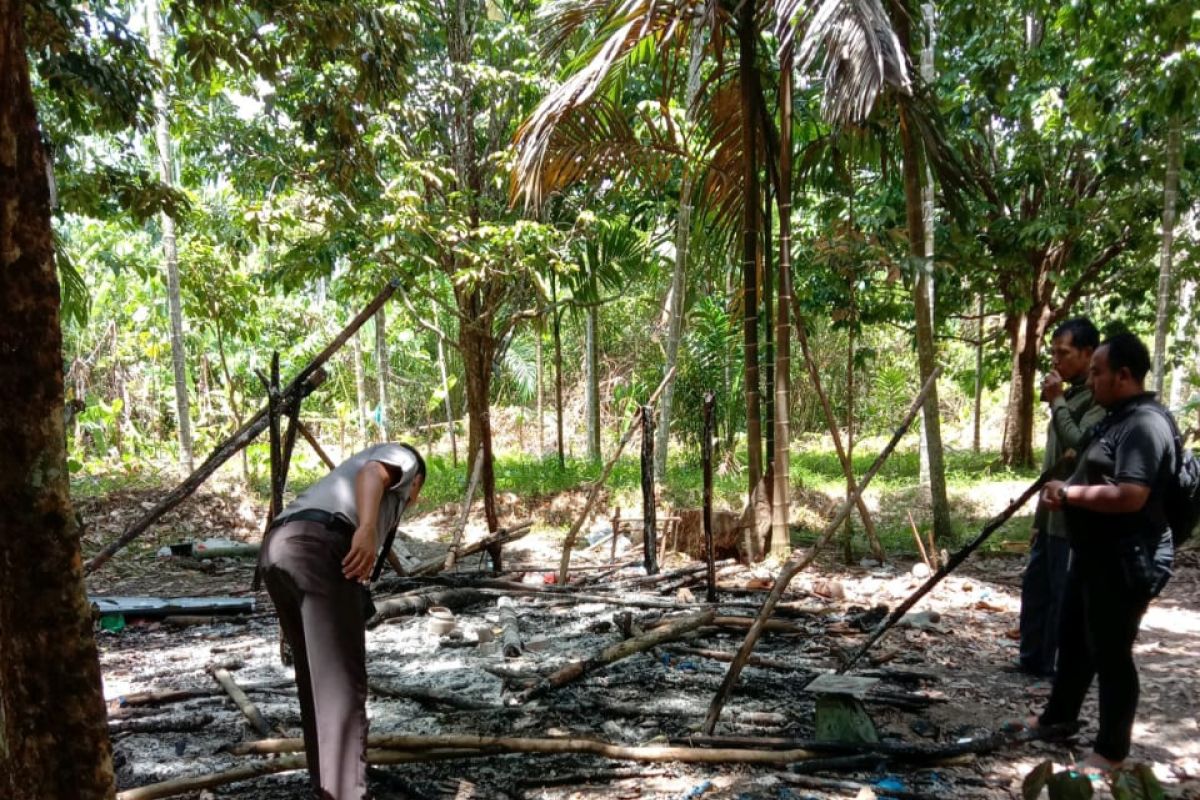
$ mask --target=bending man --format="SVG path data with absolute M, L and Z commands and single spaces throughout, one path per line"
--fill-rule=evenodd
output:
M 425 479 L 425 461 L 410 445 L 386 443 L 370 447 L 348 459 L 289 504 L 275 520 L 263 543 L 260 569 L 294 658 L 308 768 L 316 796 L 322 800 L 360 800 L 366 795 L 365 752 L 367 732 L 366 704 L 365 619 L 372 609 L 366 585 L 370 577 L 381 539 L 396 525 L 405 508 L 416 500 Z

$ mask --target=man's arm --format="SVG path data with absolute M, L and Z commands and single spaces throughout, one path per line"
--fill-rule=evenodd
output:
M 356 476 L 355 485 L 356 508 L 358 517 L 358 526 L 353 535 L 350 550 L 342 562 L 345 578 L 365 583 L 369 580 L 378 545 L 378 516 L 384 492 L 395 482 L 390 469 L 380 461 L 369 461 L 360 468 Z
M 1079 450 L 1081 445 L 1086 439 L 1089 431 L 1104 418 L 1107 412 L 1102 406 L 1095 404 L 1088 408 L 1077 424 L 1073 418 L 1066 400 L 1060 396 L 1050 403 L 1051 415 L 1051 423 L 1054 427 L 1059 444 L 1064 450 L 1069 449 Z
M 1068 485 L 1062 481 L 1049 481 L 1043 489 L 1042 499 L 1051 510 L 1060 510 L 1066 506 L 1074 507 L 1101 513 L 1129 513 L 1138 511 L 1145 505 L 1150 493 L 1150 487 L 1137 483 L 1120 483 L 1113 485 Z

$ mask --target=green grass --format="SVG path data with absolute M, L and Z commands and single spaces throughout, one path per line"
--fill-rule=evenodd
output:
M 881 494 L 880 510 L 873 516 L 882 542 L 889 552 L 915 552 L 907 510 L 912 509 L 918 525 L 923 531 L 930 527 L 918 496 L 919 455 L 915 448 L 893 452 L 871 483 L 871 492 Z M 993 512 L 975 502 L 978 489 L 996 481 L 1030 483 L 1038 473 L 1032 469 L 1011 470 L 999 465 L 999 453 L 946 450 L 946 468 L 952 515 L 959 541 L 973 536 Z M 539 459 L 526 456 L 499 455 L 495 465 L 497 491 L 529 498 L 550 498 L 568 491 L 583 491 L 598 478 L 603 465 L 584 459 L 568 459 L 561 468 L 555 456 Z M 844 493 L 845 481 L 836 453 L 820 443 L 797 443 L 790 456 L 790 476 L 798 501 L 815 500 L 820 507 L 794 521 L 793 539 L 796 544 L 812 543 L 818 531 L 804 520 L 823 520 Z M 701 506 L 703 477 L 700 465 L 686 458 L 673 458 L 657 488 L 660 502 L 677 508 Z M 449 458 L 434 456 L 427 459 L 429 477 L 421 497 L 426 508 L 462 500 L 468 478 L 464 460 L 454 467 Z M 77 496 L 98 496 L 122 489 L 154 487 L 162 478 L 149 466 L 144 470 L 124 470 L 73 478 L 72 491 Z M 639 457 L 634 452 L 619 459 L 606 482 L 608 506 L 640 507 L 641 499 Z M 719 507 L 742 508 L 746 492 L 744 468 L 714 476 L 714 503 Z M 1006 539 L 1027 539 L 1032 502 L 988 543 L 989 549 L 998 550 Z M 305 467 L 294 463 L 289 478 L 289 495 L 298 494 L 326 473 L 322 466 Z M 885 440 L 858 442 L 853 459 L 855 474 L 861 477 L 870 468 Z M 266 469 L 259 469 L 249 490 L 264 502 L 269 492 Z M 859 519 L 855 515 L 852 551 L 862 553 L 867 548 Z

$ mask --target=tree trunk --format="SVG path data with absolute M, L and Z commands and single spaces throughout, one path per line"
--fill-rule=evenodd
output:
M 544 318 L 539 316 L 535 321 L 536 386 L 536 412 L 538 423 L 538 458 L 543 458 L 545 454 L 544 395 L 544 378 L 543 335 Z
M 778 306 L 775 317 L 774 422 L 774 437 L 771 553 L 785 560 L 791 552 L 789 528 L 790 417 L 791 321 L 792 290 L 791 281 L 792 134 L 792 80 L 793 48 L 789 45 L 781 56 L 780 98 L 780 128 L 781 134 L 779 162 L 780 186 L 778 199 L 779 215 L 779 253 Z
M 762 454 L 758 354 L 758 305 L 757 266 L 759 191 L 757 156 L 758 150 L 757 76 L 755 63 L 757 40 L 755 13 L 757 3 L 742 2 L 738 16 L 739 38 L 739 72 L 741 85 L 743 150 L 743 242 L 742 265 L 743 289 L 744 392 L 746 408 L 746 425 L 748 498 L 753 501 L 753 493 L 762 476 Z
M 686 289 L 686 270 L 689 250 L 693 184 L 693 171 L 685 160 L 682 170 L 679 207 L 676 223 L 675 259 L 668 305 L 668 326 L 664 375 L 676 366 L 683 325 Z M 690 135 L 694 122 L 694 109 L 700 86 L 700 69 L 703 62 L 703 25 L 693 23 L 690 34 L 690 51 L 685 103 L 684 135 Z M 655 472 L 665 479 L 669 444 L 674 381 L 665 388 L 660 403 L 655 459 Z
M 932 169 L 926 160 L 924 167 L 924 179 L 921 186 L 921 204 L 924 233 L 923 267 L 918 277 L 918 292 L 923 278 L 925 299 L 932 315 L 934 307 L 935 289 L 932 269 L 934 254 L 934 198 Z M 921 53 L 920 68 L 923 81 L 931 85 L 934 78 L 933 56 L 935 32 L 933 7 L 929 4 L 921 4 L 922 16 L 927 32 Z M 923 488 L 932 485 L 931 438 L 929 427 L 923 424 L 921 430 L 919 461 L 920 484 Z
M 766 182 L 763 190 L 764 202 L 762 219 L 762 266 L 761 297 L 763 348 L 764 395 L 763 400 L 764 422 L 765 470 L 770 479 L 767 483 L 767 497 L 773 496 L 774 483 L 772 469 L 775 453 L 775 414 L 774 311 L 774 269 L 772 261 L 773 248 L 772 225 L 772 194 L 770 182 Z
M 1034 383 L 1039 343 L 1044 333 L 1048 316 L 1043 307 L 1037 305 L 1022 315 L 1009 315 L 1005 324 L 1013 357 L 1010 378 L 1010 389 L 1005 418 L 1005 436 L 1001 451 L 1002 462 L 1011 466 L 1033 466 L 1033 439 Z
M 978 318 L 976 347 L 973 427 L 973 452 L 980 453 L 980 445 L 983 381 L 984 324 L 984 299 L 981 293 L 978 302 Z
M 163 255 L 166 269 L 171 336 L 171 345 L 178 435 L 181 463 L 189 474 L 194 470 L 193 450 L 186 368 L 186 360 L 175 228 L 175 220 L 164 212 L 161 216 Z M 169 187 L 174 183 L 170 137 L 169 106 L 165 88 L 154 93 L 155 115 L 155 132 L 160 180 Z M 150 56 L 165 64 L 166 58 L 162 40 L 158 1 L 151 0 L 147 5 L 148 34 Z M 165 68 L 161 75 L 164 87 L 170 86 Z
M 932 258 L 926 255 L 926 240 L 922 194 L 922 178 L 925 173 L 921 150 L 906 109 L 900 106 L 900 132 L 906 211 L 906 223 L 911 257 L 916 268 L 916 278 L 914 282 L 914 306 L 919 369 L 922 381 L 928 380 L 936 368 L 936 353 L 932 296 Z M 929 470 L 929 486 L 935 536 L 944 541 L 950 541 L 953 535 L 945 484 L 944 455 L 941 437 L 936 380 L 925 398 L 922 432 L 927 443 Z M 908 17 L 899 14 L 892 16 L 899 40 L 906 51 L 911 53 L 911 34 Z
M 7 510 L 0 522 L 0 717 L 0 795 L 8 800 L 97 800 L 114 797 L 114 778 L 97 651 L 82 575 L 79 534 L 70 502 L 65 446 L 62 344 L 46 163 L 31 90 L 22 23 L 26 4 L 20 0 L 0 0 L 0 143 L 0 350 L 0 451 L 0 503 Z
M 585 362 L 584 366 L 586 399 L 587 441 L 587 455 L 592 462 L 601 461 L 598 359 L 598 307 L 593 303 L 588 306 L 585 317 Z
M 464 312 L 459 328 L 459 341 L 464 363 L 469 416 L 469 432 L 467 473 L 473 473 L 475 458 L 482 457 L 481 479 L 486 518 L 490 532 L 495 532 L 499 528 L 495 502 L 495 482 L 490 421 L 490 383 L 492 371 L 492 360 L 495 353 L 495 340 L 483 326 L 478 312 L 479 292 L 459 291 L 460 311 Z
M 565 468 L 563 404 L 563 369 L 561 339 L 561 310 L 556 309 L 554 313 L 553 332 L 555 356 L 555 393 L 556 415 L 556 438 L 558 462 L 560 469 Z
M 386 337 L 386 318 L 385 309 L 381 306 L 375 314 L 375 348 L 378 394 L 378 418 L 381 441 L 389 441 L 390 436 L 388 406 L 388 351 Z
M 367 403 L 361 341 L 357 332 L 351 339 L 353 368 L 354 374 L 356 398 L 356 420 L 360 443 L 365 444 L 367 440 Z
M 1170 323 L 1169 305 L 1171 297 L 1171 281 L 1174 231 L 1176 219 L 1176 204 L 1182 149 L 1182 138 L 1180 117 L 1177 113 L 1171 120 L 1166 151 L 1166 172 L 1164 182 L 1164 201 L 1162 219 L 1162 234 L 1159 257 L 1159 273 L 1153 359 L 1153 390 L 1161 395 L 1163 391 L 1168 328 Z
M 1176 322 L 1176 341 L 1185 341 L 1187 336 L 1186 321 L 1190 319 L 1196 288 L 1196 283 L 1190 280 L 1184 283 L 1180 293 L 1180 304 Z M 1189 371 L 1195 367 L 1195 363 L 1190 364 L 1181 360 L 1173 366 L 1170 392 L 1169 407 L 1173 409 L 1179 409 L 1184 399 L 1184 387 L 1187 381 Z M 1200 346 L 1192 346 L 1193 362 L 1195 362 L 1195 354 L 1200 354 Z M 1196 344 L 1200 344 L 1200 335 L 1198 335 Z
M 444 343 L 440 334 L 437 339 L 438 362 L 442 383 L 447 426 L 451 445 L 453 466 L 457 469 L 457 446 L 454 415 L 453 416 Z M 440 327 L 437 323 L 436 307 L 434 311 L 435 327 Z

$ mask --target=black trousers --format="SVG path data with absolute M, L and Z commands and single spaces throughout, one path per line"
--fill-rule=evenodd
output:
M 293 651 L 308 769 L 317 796 L 323 800 L 361 800 L 366 796 L 365 753 L 368 726 L 365 707 L 367 692 L 362 588 L 342 575 L 341 562 L 349 550 L 350 537 L 312 521 L 295 521 L 271 530 L 264 543 L 261 562 L 264 582 L 276 608 L 282 630 Z
M 1096 754 L 1118 762 L 1128 756 L 1139 691 L 1139 681 L 1133 658 L 1133 645 L 1149 599 L 1127 590 L 1118 551 L 1101 549 L 1085 550 L 1073 549 L 1062 610 L 1057 671 L 1049 701 L 1040 718 L 1040 724 L 1047 725 L 1076 721 L 1093 678 L 1097 678 L 1099 697 L 1099 730 L 1093 745 Z
M 1040 531 L 1034 539 L 1022 583 L 1020 618 L 1020 665 L 1026 672 L 1040 676 L 1054 675 L 1058 650 L 1062 603 L 1066 587 L 1070 548 L 1068 540 L 1061 536 L 1052 536 Z

